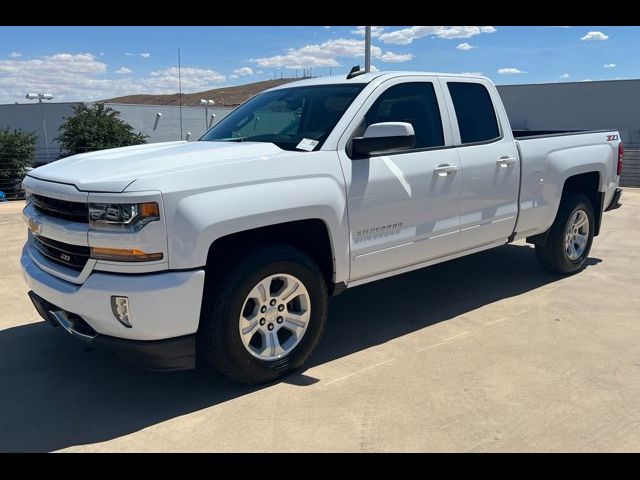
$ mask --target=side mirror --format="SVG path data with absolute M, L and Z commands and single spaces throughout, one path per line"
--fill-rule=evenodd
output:
M 402 122 L 384 122 L 370 125 L 366 130 L 363 136 L 354 138 L 352 142 L 352 153 L 354 159 L 367 158 L 375 154 L 381 154 L 390 153 L 413 148 L 415 144 L 415 133 L 413 127 L 410 123 Z

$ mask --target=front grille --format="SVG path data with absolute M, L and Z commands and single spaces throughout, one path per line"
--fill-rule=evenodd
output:
M 68 244 L 37 235 L 33 235 L 34 243 L 35 248 L 44 256 L 56 263 L 60 264 L 77 271 L 81 271 L 84 267 L 88 260 L 90 255 L 90 247 L 74 245 Z
M 88 203 L 74 202 L 33 194 L 29 198 L 34 207 L 43 214 L 72 221 L 82 223 L 88 223 Z

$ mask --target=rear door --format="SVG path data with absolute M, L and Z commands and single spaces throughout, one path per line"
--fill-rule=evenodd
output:
M 452 128 L 462 170 L 460 212 L 460 251 L 508 239 L 514 229 L 517 215 L 517 205 L 520 170 L 521 166 L 516 146 L 500 99 L 495 88 L 487 81 L 480 79 L 467 79 L 459 77 L 441 77 L 441 82 L 452 119 Z

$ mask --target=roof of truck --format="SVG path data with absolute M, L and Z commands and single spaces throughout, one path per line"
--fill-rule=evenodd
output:
M 389 78 L 412 75 L 423 76 L 442 76 L 468 78 L 481 78 L 486 79 L 486 77 L 480 75 L 462 74 L 456 74 L 437 72 L 401 71 L 388 71 L 384 72 L 374 72 L 357 75 L 348 80 L 346 74 L 311 78 L 288 83 L 274 87 L 268 90 L 275 90 L 285 88 L 305 86 L 352 83 L 368 83 L 378 78 Z

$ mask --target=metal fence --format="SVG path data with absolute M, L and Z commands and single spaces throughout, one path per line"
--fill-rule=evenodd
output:
M 23 179 L 26 172 L 22 169 L 15 166 L 14 159 L 9 155 L 0 151 L 0 193 L 0 200 L 17 200 L 24 199 L 25 195 L 21 185 Z M 57 148 L 37 148 L 35 153 L 29 165 L 27 166 L 26 171 L 44 164 L 58 160 L 61 156 L 61 151 Z M 99 148 L 89 148 L 88 151 L 95 150 L 99 150 Z
M 640 144 L 637 144 L 629 146 L 625 145 L 623 160 L 623 169 L 620 182 L 622 187 L 640 187 Z

